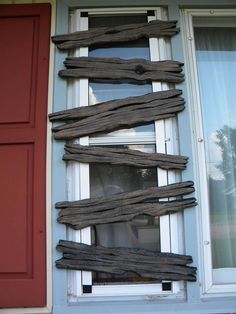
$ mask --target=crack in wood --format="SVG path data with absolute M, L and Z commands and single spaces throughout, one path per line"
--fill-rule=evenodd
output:
M 57 35 L 52 37 L 52 41 L 56 44 L 59 49 L 63 50 L 67 50 L 82 47 L 88 47 L 90 46 L 107 44 L 118 43 L 137 40 L 141 38 L 149 38 L 170 37 L 178 33 L 179 29 L 176 26 L 177 21 L 167 21 L 155 20 L 148 23 L 138 23 L 134 24 L 122 25 L 114 27 L 106 27 L 96 28 L 86 31 L 80 31 L 68 34 L 61 35 Z
M 127 60 L 118 58 L 107 58 L 85 57 L 67 57 L 64 63 L 67 69 L 59 70 L 59 76 L 63 78 L 87 78 L 93 81 L 98 82 L 121 83 L 126 82 L 140 84 L 145 84 L 149 82 L 156 81 L 172 83 L 181 83 L 184 79 L 184 75 L 181 73 L 183 64 L 179 62 L 170 60 L 162 61 L 151 61 L 143 59 L 131 59 Z
M 67 140 L 83 136 L 88 136 L 96 133 L 109 132 L 124 128 L 128 128 L 149 123 L 158 120 L 173 117 L 184 109 L 184 100 L 181 96 L 180 98 L 181 90 L 170 90 L 152 93 L 141 96 L 130 97 L 122 99 L 106 102 L 91 106 L 76 108 L 50 114 L 48 118 L 52 121 L 64 121 L 69 122 L 52 128 L 55 139 L 62 140 Z
M 183 156 L 177 155 L 173 155 L 157 153 L 147 153 L 136 150 L 125 148 L 116 148 L 106 147 L 84 146 L 77 144 L 66 144 L 65 147 L 66 154 L 63 155 L 63 160 L 68 161 L 76 161 L 84 163 L 88 163 L 92 164 L 97 163 L 107 164 L 132 166 L 135 167 L 142 168 L 159 167 L 166 170 L 171 169 L 175 169 L 182 170 L 186 168 L 188 158 Z
M 58 222 L 63 223 L 74 229 L 80 229 L 88 226 L 109 223 L 125 221 L 130 221 L 140 214 L 146 214 L 154 217 L 179 212 L 186 208 L 194 207 L 197 203 L 195 198 L 180 199 L 169 201 L 161 201 L 160 198 L 175 197 L 182 196 L 194 192 L 193 182 L 189 181 L 158 187 L 154 187 L 147 189 L 116 194 L 108 197 L 102 197 L 76 201 L 68 201 L 55 203 L 56 208 L 60 209 L 58 216 Z
M 142 249 L 128 248 L 109 248 L 92 245 L 90 246 L 85 244 L 60 240 L 57 246 L 57 250 L 63 253 L 63 258 L 56 261 L 56 265 L 58 268 L 79 270 L 86 271 L 97 271 L 117 275 L 124 275 L 131 272 L 142 278 L 146 278 L 160 280 L 171 280 L 176 281 L 181 280 L 196 281 L 196 267 L 187 266 L 187 264 L 192 263 L 192 258 L 191 256 L 168 253 L 160 253 Z

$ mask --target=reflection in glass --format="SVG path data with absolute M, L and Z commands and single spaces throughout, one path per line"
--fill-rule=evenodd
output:
M 214 27 L 195 27 L 196 53 L 202 110 L 205 144 L 207 168 L 210 212 L 213 268 L 225 268 L 236 267 L 236 158 L 236 112 L 235 95 L 236 81 L 235 77 L 236 69 L 236 28 L 224 27 L 220 28 Z
M 89 106 L 98 103 L 115 99 L 119 99 L 131 96 L 138 96 L 152 92 L 152 85 L 150 84 L 140 85 L 124 83 L 117 84 L 101 83 L 97 83 L 90 81 L 89 86 Z M 137 58 L 150 59 L 149 44 L 147 38 L 125 43 L 108 45 L 100 47 L 98 45 L 90 47 L 89 56 L 94 57 L 118 57 L 124 59 Z M 143 23 L 147 21 L 146 15 L 139 15 L 109 16 L 91 16 L 89 19 L 89 28 L 116 26 L 124 24 Z M 154 133 L 154 123 L 134 128 L 131 133 L 127 130 L 121 130 L 118 132 L 113 132 L 108 135 L 111 136 L 117 136 L 129 134 L 144 133 Z
M 148 249 L 156 251 L 160 251 L 159 229 L 159 219 L 145 215 L 139 215 L 130 222 L 125 222 L 109 224 L 99 225 L 94 228 L 94 242 L 98 245 L 109 247 L 117 247 L 121 246 L 126 247 L 135 247 Z M 142 169 L 125 166 L 118 166 L 103 164 L 92 164 L 90 167 L 90 191 L 91 197 L 103 196 L 107 196 L 118 193 L 131 191 L 139 189 L 143 189 L 157 185 L 157 173 L 156 168 L 150 169 Z M 97 274 L 94 282 L 113 281 L 139 280 L 134 278 L 132 274 L 125 277 L 119 278 L 119 276 L 111 276 L 103 274 Z M 155 152 L 155 145 L 129 145 L 128 148 L 132 149 L 136 149 L 147 152 Z M 121 148 L 126 146 L 117 146 Z
M 130 222 L 107 224 L 96 226 L 93 230 L 93 243 L 104 246 L 111 247 L 137 247 L 149 249 L 156 251 L 160 251 L 159 228 L 159 219 L 144 215 L 140 215 Z M 90 193 L 91 197 L 104 196 L 146 188 L 157 185 L 157 174 L 156 169 L 141 169 L 125 166 L 101 164 L 92 164 L 90 167 Z M 133 96 L 138 96 L 152 92 L 152 84 L 137 85 L 119 82 L 119 84 L 97 83 L 90 80 L 89 85 L 89 105 L 93 105 L 101 102 Z M 136 58 L 150 59 L 149 47 L 149 43 L 147 39 L 142 39 L 136 41 L 118 44 L 107 45 L 102 47 L 96 46 L 90 47 L 89 56 L 96 57 L 117 57 L 125 59 Z M 91 16 L 89 19 L 89 28 L 98 27 L 103 27 L 146 22 L 148 17 L 144 14 L 134 15 L 114 16 Z M 125 274 L 125 276 L 114 276 L 93 272 L 93 283 L 98 284 L 112 282 L 113 284 L 119 282 L 141 282 L 139 278 L 135 278 L 133 274 Z M 108 134 L 108 136 L 135 136 L 141 132 L 147 134 L 154 133 L 154 123 L 126 130 L 121 130 Z M 155 152 L 155 145 L 130 145 L 129 148 L 152 152 Z

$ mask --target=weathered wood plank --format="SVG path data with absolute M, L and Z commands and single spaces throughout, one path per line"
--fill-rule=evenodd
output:
M 63 210 L 60 212 L 57 221 L 66 225 L 76 230 L 84 228 L 90 226 L 101 224 L 105 224 L 109 223 L 130 221 L 140 214 L 144 214 L 155 217 L 163 215 L 172 214 L 197 205 L 195 198 L 188 198 L 183 200 L 165 201 L 159 202 L 155 201 L 143 203 L 137 203 L 133 204 L 114 208 L 110 209 L 101 210 L 90 212 L 90 208 L 88 208 L 88 212 L 86 214 L 82 207 L 81 212 L 80 209 Z
M 64 50 L 72 49 L 81 47 L 92 46 L 98 44 L 102 45 L 103 44 L 118 43 L 122 42 L 133 41 L 142 38 L 147 38 L 170 37 L 174 35 L 180 31 L 176 27 L 176 21 L 163 21 L 157 20 L 146 23 L 140 23 L 124 25 L 113 27 L 105 27 L 92 29 L 88 31 L 81 31 L 68 34 L 61 35 L 57 35 L 52 37 L 52 41 L 56 44 L 59 49 Z
M 116 100 L 92 106 L 86 108 L 82 107 L 75 110 L 71 109 L 50 115 L 50 121 L 63 120 L 73 120 L 68 123 L 66 123 L 52 129 L 55 139 L 67 140 L 82 136 L 86 136 L 97 133 L 114 131 L 123 128 L 128 128 L 158 120 L 173 117 L 180 111 L 184 110 L 184 101 L 182 97 L 178 97 L 180 90 L 169 90 L 171 91 L 159 92 L 142 96 L 131 97 L 120 100 Z
M 194 192 L 193 182 L 189 181 L 167 185 L 168 186 L 155 187 L 143 190 L 139 190 L 131 192 L 119 193 L 111 196 L 88 199 L 77 201 L 69 201 L 59 202 L 55 204 L 56 208 L 60 209 L 58 220 L 58 222 L 67 224 L 69 226 L 75 229 L 80 229 L 90 225 L 109 223 L 121 221 L 129 221 L 141 213 L 153 216 L 158 216 L 177 212 L 187 208 L 196 206 L 196 200 L 192 198 L 180 200 L 168 201 L 159 201 L 162 198 L 182 196 Z
M 124 206 L 132 204 L 149 202 L 153 200 L 156 200 L 161 198 L 174 197 L 185 195 L 195 192 L 193 185 L 195 184 L 191 181 L 186 181 L 184 182 L 176 183 L 158 187 L 152 187 L 147 189 L 143 189 L 130 192 L 124 192 L 115 194 L 110 196 L 93 198 L 91 199 L 86 199 L 75 201 L 68 201 L 56 202 L 55 207 L 59 209 L 63 209 L 62 214 L 69 212 L 73 209 L 78 209 L 82 213 L 95 212 L 95 211 L 112 209 L 112 208 Z
M 59 71 L 59 76 L 65 78 L 88 78 L 94 81 L 102 82 L 119 83 L 128 82 L 142 84 L 153 81 L 156 81 L 172 83 L 181 83 L 184 79 L 184 75 L 181 73 L 183 64 L 179 62 L 170 60 L 164 61 L 150 61 L 143 59 L 133 59 L 125 60 L 118 58 L 106 58 L 84 57 L 71 57 L 66 59 L 64 63 L 67 69 Z
M 56 266 L 59 268 L 90 271 L 96 271 L 113 274 L 124 275 L 131 272 L 143 278 L 148 278 L 160 280 L 170 280 L 177 281 L 179 280 L 196 281 L 196 268 L 186 265 L 193 262 L 191 256 L 167 253 L 157 253 L 143 249 L 121 248 L 108 248 L 97 246 L 91 246 L 70 241 L 64 241 L 60 240 L 58 245 L 57 250 L 63 253 L 63 258 L 56 261 Z
M 168 99 L 173 100 L 171 98 L 177 97 L 181 95 L 183 91 L 176 89 L 171 89 L 169 90 L 150 93 L 140 96 L 134 96 L 121 99 L 113 100 L 105 102 L 90 106 L 84 106 L 76 108 L 70 109 L 65 110 L 49 114 L 50 121 L 67 121 L 85 118 L 112 110 L 114 110 L 125 107 L 131 105 L 139 105 L 141 106 L 145 104 L 151 103 L 155 101 L 155 105 L 158 106 L 168 102 Z
M 125 148 L 116 148 L 104 147 L 84 146 L 77 144 L 66 144 L 65 147 L 66 155 L 65 153 L 62 160 L 69 161 L 77 161 L 83 163 L 106 163 L 116 165 L 124 165 L 142 168 L 157 167 L 164 169 L 177 169 L 181 170 L 185 169 L 188 158 L 183 156 L 163 154 L 159 153 L 145 153 L 137 150 L 133 150 Z

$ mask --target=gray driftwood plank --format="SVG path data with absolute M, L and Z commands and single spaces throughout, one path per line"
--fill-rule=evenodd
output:
M 186 181 L 184 182 L 176 183 L 158 187 L 153 187 L 146 189 L 137 190 L 130 192 L 124 192 L 115 194 L 110 196 L 93 198 L 91 199 L 86 199 L 75 201 L 66 201 L 58 202 L 54 205 L 59 209 L 63 209 L 63 213 L 72 209 L 78 208 L 81 212 L 87 213 L 88 211 L 92 212 L 101 210 L 110 209 L 117 207 L 143 202 L 147 202 L 151 200 L 156 199 L 171 197 L 175 197 L 187 194 L 194 193 L 193 181 Z
M 144 214 L 155 217 L 163 215 L 172 214 L 184 210 L 184 209 L 196 206 L 196 202 L 195 198 L 188 198 L 181 200 L 165 201 L 157 202 L 157 201 L 142 203 L 137 203 L 108 209 L 91 212 L 90 213 L 89 208 L 86 214 L 83 209 L 72 209 L 69 211 L 62 210 L 59 214 L 57 221 L 66 225 L 76 230 L 84 228 L 90 226 L 101 224 L 105 224 L 109 223 L 130 221 L 140 214 Z
M 155 106 L 160 106 L 168 102 L 168 99 L 172 102 L 172 99 L 181 95 L 183 91 L 176 89 L 171 89 L 169 90 L 150 93 L 140 96 L 133 96 L 121 99 L 113 100 L 105 102 L 90 106 L 86 106 L 70 109 L 65 110 L 49 114 L 50 121 L 61 121 L 78 120 L 102 113 L 112 110 L 116 110 L 120 108 L 120 109 L 127 106 L 136 105 L 140 105 L 140 107 L 146 104 L 155 102 Z
M 64 63 L 67 69 L 59 71 L 59 76 L 65 78 L 88 78 L 94 81 L 102 82 L 119 83 L 128 82 L 142 84 L 153 81 L 158 81 L 172 83 L 178 83 L 184 81 L 184 75 L 181 73 L 183 64 L 179 62 L 170 60 L 164 61 L 150 61 L 143 59 L 133 59 L 125 60 L 118 58 L 106 58 L 84 57 L 71 57 L 66 59 Z
M 116 194 L 111 196 L 88 199 L 77 201 L 65 201 L 56 203 L 56 208 L 60 209 L 58 220 L 58 222 L 63 223 L 75 229 L 80 229 L 88 226 L 93 225 L 123 221 L 129 221 L 140 214 L 145 214 L 153 216 L 158 216 L 177 212 L 187 208 L 196 206 L 196 200 L 192 198 L 170 201 L 159 201 L 162 198 L 182 196 L 194 192 L 193 182 L 188 181 L 186 182 L 176 183 L 165 186 L 149 188 L 149 189 L 135 191 Z
M 163 154 L 159 153 L 146 153 L 136 150 L 124 148 L 97 147 L 91 146 L 84 146 L 77 144 L 66 144 L 65 147 L 66 154 L 64 154 L 63 159 L 66 161 L 76 161 L 84 163 L 107 163 L 115 165 L 124 165 L 142 168 L 157 167 L 164 169 L 177 169 L 181 170 L 185 169 L 188 158 L 183 156 Z
M 103 103 L 88 107 L 77 108 L 51 114 L 49 117 L 51 121 L 62 120 L 68 121 L 71 123 L 65 123 L 52 129 L 55 139 L 64 139 L 66 140 L 97 133 L 114 131 L 123 128 L 128 128 L 158 120 L 173 117 L 180 111 L 184 110 L 184 99 L 178 96 L 182 93 L 178 90 L 170 90 L 166 91 L 153 93 L 142 96 L 131 97 L 120 100 L 116 100 Z
M 124 25 L 113 27 L 105 27 L 92 29 L 88 31 L 81 31 L 63 35 L 57 35 L 52 37 L 52 41 L 56 44 L 59 49 L 65 50 L 72 49 L 80 47 L 91 46 L 98 44 L 106 44 L 124 42 L 136 40 L 142 38 L 148 38 L 169 37 L 174 35 L 180 31 L 176 27 L 176 21 L 163 21 L 157 20 L 146 23 L 140 23 Z
M 92 271 L 121 275 L 132 272 L 142 278 L 147 278 L 159 280 L 170 280 L 177 281 L 179 280 L 196 281 L 196 268 L 186 265 L 193 262 L 191 256 L 167 253 L 157 253 L 143 249 L 121 248 L 108 248 L 97 246 L 91 246 L 84 244 L 68 241 L 60 240 L 58 245 L 57 250 L 63 253 L 63 258 L 56 261 L 56 266 L 59 268 L 79 270 Z

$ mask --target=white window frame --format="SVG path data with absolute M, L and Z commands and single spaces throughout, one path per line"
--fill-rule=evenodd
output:
M 181 10 L 181 26 L 185 59 L 186 60 L 185 64 L 186 80 L 188 92 L 188 99 L 190 111 L 190 116 L 192 131 L 193 154 L 194 162 L 194 167 L 196 194 L 199 206 L 198 214 L 199 238 L 199 252 L 201 264 L 201 269 L 200 273 L 201 281 L 201 293 L 202 297 L 208 297 L 220 295 L 236 295 L 236 279 L 234 284 L 231 283 L 227 284 L 214 283 L 213 277 L 216 273 L 212 266 L 211 241 L 210 228 L 210 213 L 208 197 L 208 190 L 206 164 L 205 156 L 204 139 L 201 106 L 200 97 L 195 50 L 194 34 L 193 17 L 228 17 L 233 16 L 236 18 L 236 9 L 185 9 Z M 208 26 L 217 26 L 212 24 Z M 227 268 L 223 271 L 227 272 Z
M 91 294 L 83 294 L 82 289 L 82 285 L 92 285 L 92 279 L 91 272 L 82 271 L 68 271 L 68 302 L 72 303 L 85 301 L 119 299 L 125 300 L 136 299 L 152 299 L 156 296 L 184 298 L 184 284 L 182 281 L 176 282 L 172 282 L 172 291 L 162 291 L 162 284 L 110 285 L 93 285 Z M 155 135 L 151 134 L 141 135 L 137 138 L 125 136 L 115 137 L 83 137 L 76 141 L 83 145 L 140 144 L 155 144 L 157 152 L 178 154 L 178 136 L 176 119 L 172 118 L 155 122 Z M 182 254 L 184 250 L 183 246 L 182 229 L 182 213 L 167 215 L 160 218 L 160 227 L 161 249 L 164 252 L 170 252 Z M 89 165 L 87 164 L 69 162 L 67 168 L 67 192 L 69 200 L 89 198 Z M 93 9 L 75 10 L 71 15 L 71 31 L 88 30 L 88 17 L 81 17 L 81 12 L 85 12 L 89 15 L 108 14 L 122 14 L 145 13 L 150 10 L 155 11 L 155 16 L 148 17 L 148 20 L 155 19 L 167 19 L 165 10 L 161 8 L 148 8 L 144 9 L 140 8 L 108 9 Z M 68 86 L 68 108 L 88 105 L 88 79 L 81 79 L 79 80 L 70 80 Z M 170 45 L 165 39 L 152 38 L 149 40 L 151 60 L 155 61 L 169 59 L 171 58 Z M 91 236 L 90 227 L 77 231 L 68 229 L 67 236 L 69 240 L 91 244 Z M 157 169 L 159 186 L 180 181 L 180 175 L 173 171 L 168 171 Z M 168 89 L 168 85 L 163 83 L 154 82 L 152 85 L 154 91 L 158 91 Z M 74 56 L 88 56 L 88 48 L 80 48 L 75 51 Z

